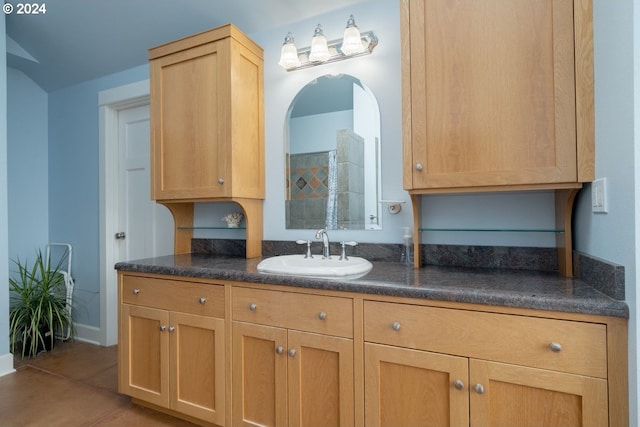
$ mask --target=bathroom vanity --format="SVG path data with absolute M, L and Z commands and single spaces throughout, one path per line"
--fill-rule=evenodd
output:
M 628 423 L 627 370 L 627 304 L 608 297 L 581 281 L 547 273 L 432 267 L 413 269 L 394 263 L 374 262 L 373 271 L 361 278 L 348 281 L 258 273 L 258 259 L 222 258 L 184 254 L 118 264 L 120 316 L 119 339 L 119 391 L 133 397 L 136 402 L 205 425 L 272 425 L 276 426 L 335 425 L 346 426 L 407 425 L 547 425 L 624 426 Z

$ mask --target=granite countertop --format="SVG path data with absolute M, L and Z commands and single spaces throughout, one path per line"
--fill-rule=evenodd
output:
M 580 280 L 562 277 L 553 273 L 530 271 L 427 266 L 416 270 L 393 262 L 373 262 L 373 270 L 362 278 L 350 280 L 322 279 L 259 273 L 256 268 L 261 259 L 249 259 L 234 257 L 219 257 L 207 255 L 183 254 L 117 263 L 115 269 L 123 271 L 141 272 L 266 284 L 274 284 L 316 289 L 354 292 L 379 295 L 417 298 L 442 301 L 491 305 L 601 315 L 628 318 L 629 310 L 625 302 L 611 298 Z

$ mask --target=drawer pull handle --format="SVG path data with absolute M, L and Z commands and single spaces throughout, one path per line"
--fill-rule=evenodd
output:
M 225 178 L 219 177 L 217 181 L 219 184 L 223 184 L 225 182 L 224 179 Z
M 318 314 L 318 318 L 321 320 L 325 320 L 327 316 L 326 312 L 321 312 Z
M 255 303 L 251 303 L 250 305 L 249 303 L 249 310 L 251 311 L 255 311 L 257 309 L 257 305 Z
M 477 384 L 474 386 L 474 390 L 479 394 L 483 394 L 485 390 L 482 384 Z
M 166 331 L 167 328 L 166 325 L 161 325 L 160 327 L 160 331 L 162 331 L 162 332 Z
M 561 352 L 562 348 L 562 346 L 561 344 L 556 342 L 552 342 L 549 346 L 550 349 L 554 352 Z
M 201 304 L 205 304 L 206 302 L 206 298 L 204 297 L 200 297 L 198 301 L 200 305 Z
M 296 353 L 296 350 L 292 348 L 292 349 L 289 350 L 288 353 L 290 357 L 295 357 Z
M 276 351 L 277 354 L 283 354 L 284 350 L 285 349 L 281 346 L 277 346 L 275 351 Z
M 401 327 L 401 324 L 398 322 L 394 322 L 392 325 L 392 329 L 396 331 L 399 331 Z
M 175 331 L 175 327 L 171 326 L 168 328 L 168 329 L 170 333 L 174 332 Z
M 132 292 L 134 295 L 138 295 L 140 292 L 140 290 L 136 288 L 135 287 L 132 291 Z
M 454 387 L 458 390 L 462 390 L 464 387 L 464 382 L 458 379 L 454 382 Z

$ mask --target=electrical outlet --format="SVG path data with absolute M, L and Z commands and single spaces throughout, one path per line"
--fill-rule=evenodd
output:
M 608 213 L 607 196 L 607 189 L 606 178 L 601 178 L 593 181 L 591 188 L 592 212 L 597 213 Z

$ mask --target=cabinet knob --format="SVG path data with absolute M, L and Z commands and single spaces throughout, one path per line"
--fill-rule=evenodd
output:
M 562 346 L 561 344 L 556 342 L 552 342 L 549 346 L 550 349 L 554 352 L 561 352 L 562 348 Z
M 296 353 L 296 350 L 292 348 L 292 349 L 289 350 L 288 353 L 290 357 L 295 357 Z
M 168 328 L 168 329 L 170 333 L 174 332 L 175 331 L 175 327 L 171 326 Z
M 421 163 L 416 163 L 415 168 L 418 171 L 422 171 L 424 168 L 423 164 Z
M 166 325 L 161 325 L 160 327 L 160 331 L 164 331 L 162 332 L 166 331 L 167 328 Z
M 460 379 L 456 379 L 454 383 L 454 387 L 458 390 L 462 390 L 464 387 L 464 383 Z
M 284 350 L 285 349 L 281 346 L 277 346 L 275 351 L 276 351 L 277 354 L 283 354 Z
M 206 302 L 206 298 L 204 297 L 200 297 L 198 301 L 200 305 L 201 304 L 205 304 Z
M 482 384 L 477 384 L 474 386 L 474 390 L 479 394 L 483 394 L 485 390 Z
M 392 325 L 392 329 L 396 331 L 399 331 L 401 327 L 401 324 L 398 322 L 394 322 Z
M 249 303 L 249 310 L 251 311 L 255 311 L 257 309 L 257 305 L 255 303 L 251 303 L 250 305 Z
M 140 292 L 140 290 L 136 288 L 135 287 L 132 291 L 132 292 L 134 295 L 138 295 Z
M 327 316 L 326 312 L 321 312 L 318 314 L 318 318 L 321 320 L 325 320 Z
M 219 184 L 223 184 L 224 182 L 224 178 L 220 177 L 219 177 L 217 181 Z

